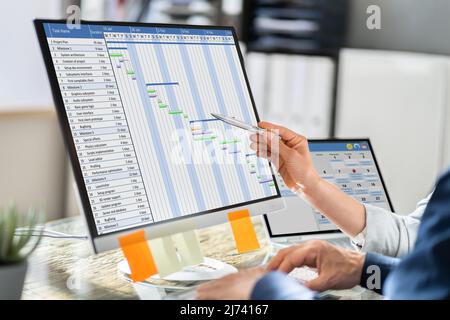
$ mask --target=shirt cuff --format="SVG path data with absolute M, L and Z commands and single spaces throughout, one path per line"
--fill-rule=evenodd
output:
M 366 233 L 367 227 L 363 227 L 365 228 L 358 234 L 354 237 L 351 238 L 351 239 L 352 244 L 359 250 L 363 250 L 362 249 L 364 246 L 366 238 Z
M 295 280 L 289 277 L 284 273 L 283 273 L 277 271 L 269 273 L 260 279 L 256 284 L 252 292 L 251 297 L 252 300 L 313 300 L 318 299 L 318 295 L 313 291 L 300 284 Z
M 365 204 L 365 228 L 363 237 L 364 241 L 358 241 L 354 244 L 357 250 L 365 252 L 375 252 L 390 256 L 397 256 L 399 248 L 402 244 L 400 243 L 402 239 L 399 233 L 399 219 L 391 212 L 382 208 L 374 206 L 369 204 Z
M 360 282 L 360 286 L 374 291 L 381 294 L 384 283 L 386 279 L 390 272 L 396 268 L 400 260 L 401 259 L 389 257 L 374 253 L 366 253 L 365 259 L 362 271 Z

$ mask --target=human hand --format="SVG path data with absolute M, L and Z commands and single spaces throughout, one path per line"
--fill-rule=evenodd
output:
M 306 138 L 284 127 L 267 122 L 260 122 L 259 126 L 267 131 L 263 134 L 254 134 L 250 136 L 252 142 L 250 147 L 258 153 L 256 155 L 269 159 L 276 167 L 288 188 L 293 189 L 300 187 L 303 189 L 312 188 L 320 181 L 320 177 L 317 173 L 313 165 Z M 281 139 L 275 136 L 279 135 Z
M 243 269 L 236 273 L 228 275 L 220 279 L 206 283 L 198 287 L 196 299 L 200 300 L 248 300 L 250 297 L 253 289 L 257 282 L 267 271 L 263 268 L 259 267 L 257 268 Z
M 317 269 L 318 277 L 305 283 L 308 288 L 319 292 L 331 289 L 347 289 L 359 284 L 365 259 L 365 255 L 357 252 L 337 247 L 325 241 L 314 240 L 280 250 L 276 256 L 269 262 L 267 270 L 277 270 L 288 273 L 297 267 L 307 266 Z

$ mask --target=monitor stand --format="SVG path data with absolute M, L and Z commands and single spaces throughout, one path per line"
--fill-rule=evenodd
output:
M 223 262 L 215 259 L 205 257 L 203 263 L 197 265 L 185 267 L 180 271 L 173 273 L 162 278 L 163 280 L 174 281 L 207 281 L 217 279 L 229 274 L 237 272 L 237 269 L 229 264 Z M 118 263 L 118 267 L 119 271 L 128 275 L 131 273 L 128 264 L 126 260 L 123 260 Z M 158 275 L 154 275 L 149 278 L 152 279 L 161 279 Z

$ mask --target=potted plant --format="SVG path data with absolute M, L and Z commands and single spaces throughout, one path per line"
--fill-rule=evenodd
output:
M 6 209 L 0 209 L 0 300 L 11 299 L 20 299 L 22 292 L 28 264 L 27 261 L 28 256 L 36 249 L 42 236 L 43 227 L 38 227 L 43 215 L 36 213 L 35 209 L 31 209 L 26 213 L 20 213 L 14 205 L 12 205 Z

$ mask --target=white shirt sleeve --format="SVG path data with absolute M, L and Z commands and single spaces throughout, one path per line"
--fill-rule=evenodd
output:
M 408 215 L 399 215 L 378 207 L 366 204 L 365 206 L 366 214 L 366 226 L 362 232 L 351 240 L 356 249 L 365 252 L 374 252 L 395 257 L 400 257 L 406 254 L 413 248 L 422 216 L 429 201 L 432 193 L 418 203 L 415 211 Z

